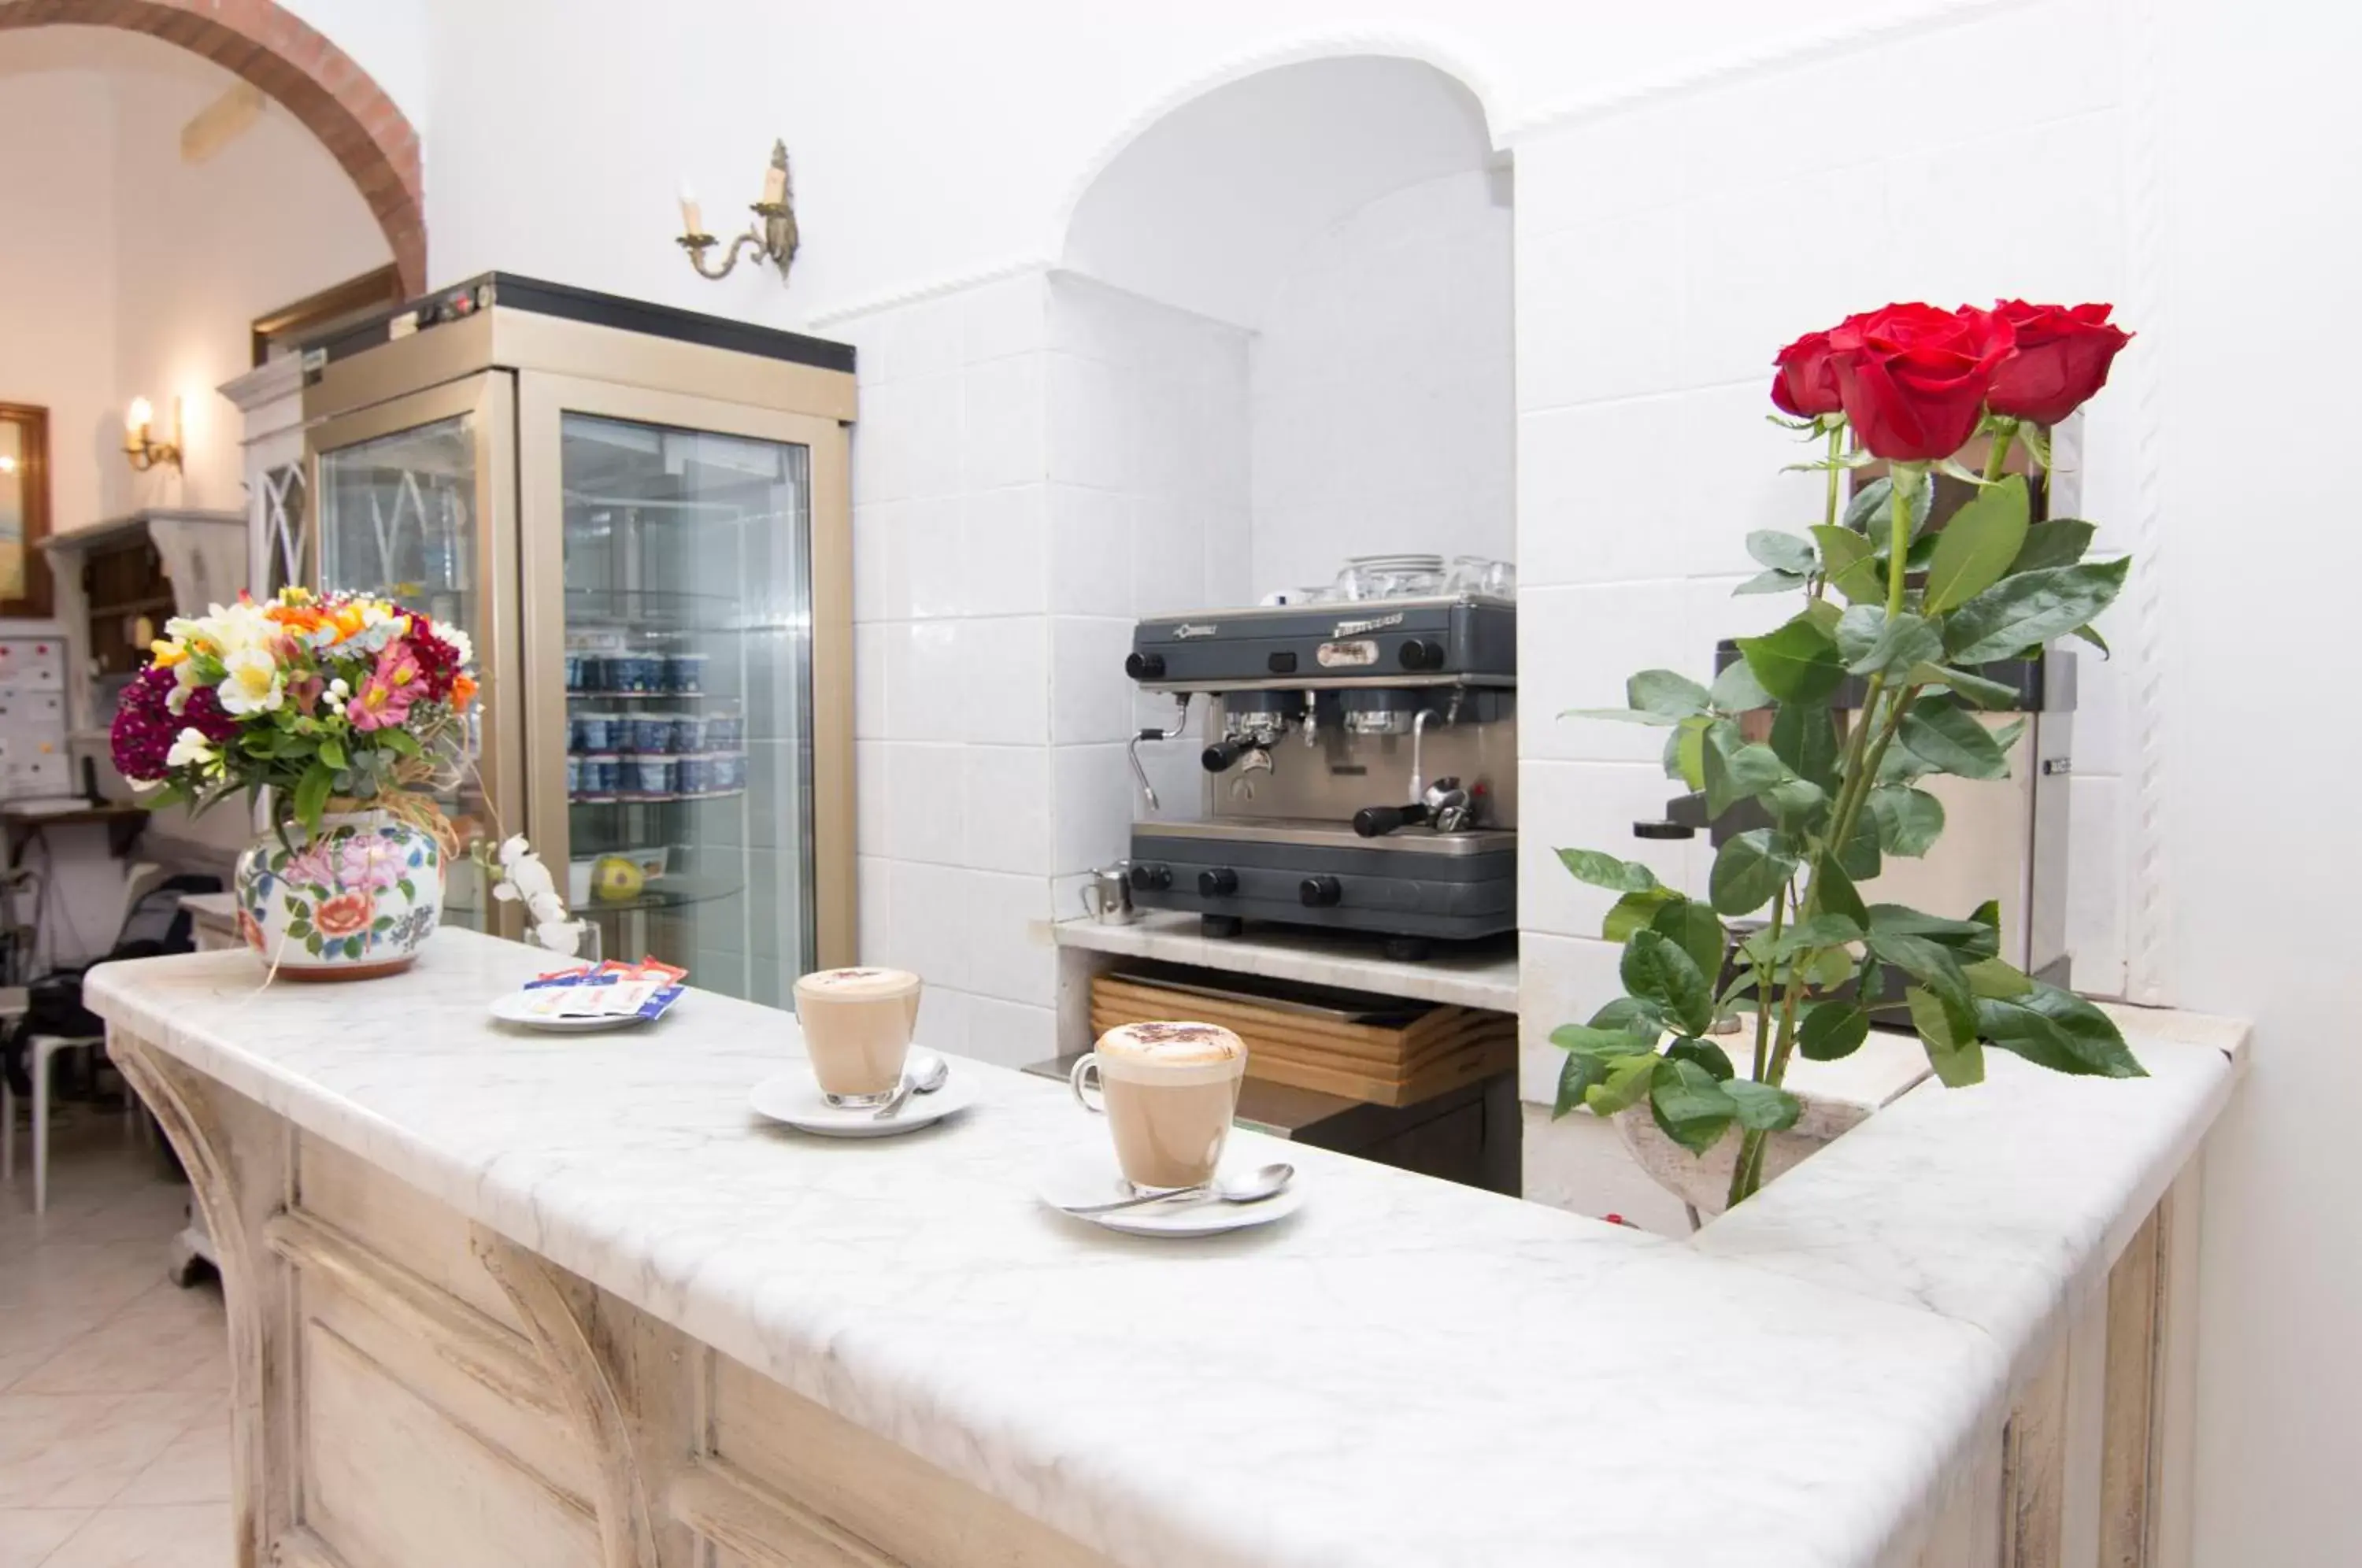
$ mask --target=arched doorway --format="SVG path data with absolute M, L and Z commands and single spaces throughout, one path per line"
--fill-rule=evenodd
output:
M 242 77 L 280 103 L 329 150 L 367 201 L 387 240 L 407 293 L 425 292 L 425 245 L 421 156 L 417 134 L 400 109 L 359 64 L 321 34 L 271 0 L 0 0 L 0 30 L 61 24 L 107 27 L 147 35 L 178 46 Z

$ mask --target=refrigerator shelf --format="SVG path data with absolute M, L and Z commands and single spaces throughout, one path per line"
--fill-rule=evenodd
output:
M 726 694 L 697 691 L 657 691 L 647 692 L 610 690 L 599 689 L 568 689 L 564 694 L 570 700 L 676 701 L 694 701 L 727 700 Z
M 603 806 L 641 805 L 706 801 L 740 798 L 747 792 L 744 788 L 728 790 L 654 794 L 621 793 L 593 796 L 577 795 L 569 797 L 569 806 Z
M 595 898 L 578 907 L 576 913 L 589 917 L 679 908 L 741 896 L 745 891 L 743 883 L 711 881 L 690 878 L 669 877 L 649 881 L 640 894 L 626 900 L 610 900 Z

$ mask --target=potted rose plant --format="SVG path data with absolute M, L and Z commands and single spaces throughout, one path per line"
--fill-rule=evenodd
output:
M 1943 829 L 1941 803 L 1916 784 L 1931 774 L 2005 778 L 2017 727 L 1981 723 L 1977 710 L 2007 706 L 2015 693 L 1979 671 L 1988 662 L 2039 656 L 2051 640 L 2075 635 L 2105 648 L 2091 624 L 2121 590 L 2130 562 L 2085 560 L 2093 526 L 2076 518 L 2033 520 L 2026 477 L 2004 471 L 2019 445 L 2047 468 L 2049 431 L 2098 391 L 2129 336 L 2109 323 L 2110 306 L 2003 303 L 1989 310 L 1896 304 L 1801 337 L 1778 355 L 1772 395 L 1780 421 L 1822 449 L 1808 466 L 1827 471 L 1824 516 L 1805 536 L 1764 530 L 1747 542 L 1766 570 L 1738 591 L 1801 591 L 1801 613 L 1767 635 L 1738 641 L 1741 657 L 1706 685 L 1665 669 L 1641 671 L 1627 683 L 1628 708 L 1587 714 L 1668 728 L 1664 765 L 1719 818 L 1742 805 L 1765 824 L 1728 834 L 1715 856 L 1705 901 L 1661 885 L 1647 867 L 1593 850 L 1559 851 L 1576 878 L 1619 894 L 1603 933 L 1621 944 L 1623 995 L 1551 1037 L 1565 1052 L 1554 1110 L 1639 1116 L 1693 1155 L 1738 1137 L 1727 1201 L 1739 1203 L 1761 1185 L 1768 1135 L 1794 1124 L 1800 1102 L 1783 1087 L 1794 1058 L 1839 1059 L 1863 1044 L 1891 974 L 1937 1077 L 1954 1088 L 1980 1082 L 1989 1045 L 2061 1072 L 2128 1077 L 2142 1071 L 2106 1014 L 2070 992 L 2041 983 L 1999 958 L 1998 908 L 1926 912 L 1877 900 L 1869 888 L 1885 856 L 1923 856 Z M 1938 529 L 1927 527 L 1936 472 L 1973 484 L 1974 497 Z M 1742 1009 L 1751 1071 L 1744 1076 L 1711 1035 Z M 1875 464 L 1885 470 L 1844 504 L 1844 472 Z M 1840 715 L 1831 701 L 1849 676 L 1861 682 L 1861 699 Z M 1734 944 L 1724 922 L 1769 914 Z M 1960 460 L 1981 443 L 1981 469 Z
M 292 587 L 264 604 L 245 597 L 198 618 L 174 618 L 121 698 L 111 733 L 114 760 L 124 776 L 159 805 L 182 801 L 199 812 L 235 794 L 270 798 L 273 829 L 239 856 L 233 883 L 246 941 L 277 971 L 303 978 L 359 978 L 405 969 L 440 917 L 445 867 L 457 844 L 434 794 L 457 783 L 466 761 L 466 718 L 477 692 L 466 634 L 388 601 L 346 593 L 320 598 Z

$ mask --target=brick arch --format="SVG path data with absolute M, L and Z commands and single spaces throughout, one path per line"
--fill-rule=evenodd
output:
M 395 104 L 348 54 L 272 0 L 0 0 L 0 29 L 62 24 L 111 27 L 152 36 L 191 51 L 248 81 L 287 108 L 332 154 L 354 182 L 381 225 L 407 293 L 419 294 L 425 289 L 425 245 L 421 156 L 416 132 Z

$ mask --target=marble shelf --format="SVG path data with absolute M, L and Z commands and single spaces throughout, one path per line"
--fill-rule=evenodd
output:
M 748 1088 L 803 1055 L 791 1015 L 700 991 L 649 1031 L 560 1038 L 501 1029 L 485 1007 L 540 965 L 532 949 L 446 929 L 408 974 L 348 988 L 270 985 L 242 951 L 105 965 L 87 989 L 146 1091 L 180 1085 L 220 1098 L 228 1132 L 276 1122 L 437 1205 L 510 1275 L 533 1258 L 558 1273 L 538 1300 L 560 1314 L 586 1284 L 989 1503 L 1055 1532 L 1087 1561 L 1140 1568 L 1508 1568 L 1739 1562 L 1756 1568 L 1898 1568 L 1971 1559 L 1938 1554 L 1948 1531 L 2002 1518 L 2001 1426 L 2072 1304 L 2088 1299 L 2234 1089 L 2240 1028 L 2149 1013 L 2125 1019 L 2150 1079 L 2104 1084 L 1997 1068 L 1979 1090 L 1921 1085 L 1687 1244 L 1241 1131 L 1235 1157 L 1297 1164 L 1308 1201 L 1282 1226 L 1178 1247 L 1113 1235 L 1045 1211 L 1032 1194 L 1043 1164 L 1104 1137 L 1059 1086 L 962 1058 L 982 1100 L 962 1118 L 902 1140 L 851 1144 L 787 1135 L 749 1114 Z M 669 1522 L 730 1524 L 698 1446 L 653 1447 L 632 1438 L 633 1484 L 596 1494 L 602 1529 L 670 1497 Z M 265 1192 L 247 1210 L 281 1251 L 330 1257 L 345 1242 L 275 1215 Z M 253 1158 L 195 1160 L 201 1176 L 285 1167 Z M 976 1545 L 906 1561 L 984 1562 Z M 304 1496 L 257 1471 L 256 1496 Z
M 1439 952 L 1427 961 L 1407 962 L 1384 958 L 1374 937 L 1336 937 L 1318 932 L 1252 925 L 1238 938 L 1208 938 L 1200 933 L 1198 915 L 1182 912 L 1147 911 L 1129 925 L 1107 925 L 1087 919 L 1067 920 L 1053 928 L 1058 945 L 1127 956 L 1155 959 L 1239 973 L 1514 1013 L 1518 1009 L 1518 959 L 1515 937 L 1504 937 L 1472 953 Z

